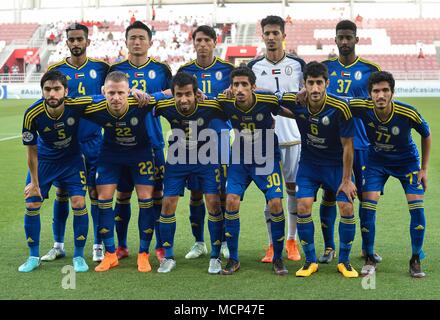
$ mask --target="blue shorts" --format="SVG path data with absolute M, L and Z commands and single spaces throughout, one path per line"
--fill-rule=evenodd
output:
M 322 166 L 300 162 L 297 177 L 297 187 L 296 198 L 316 198 L 316 194 L 321 185 L 324 190 L 330 191 L 336 194 L 338 189 L 341 184 L 343 175 L 343 166 Z M 336 197 L 336 201 L 346 202 L 350 202 L 347 196 L 344 192 L 340 192 Z
M 225 194 L 226 190 L 226 185 L 228 169 L 228 165 L 225 164 L 221 164 L 216 170 L 216 179 L 219 184 L 220 182 L 220 192 L 221 194 Z M 186 188 L 189 190 L 194 191 L 198 191 L 202 190 L 202 183 L 198 177 L 192 175 L 187 179 L 186 184 Z
M 33 202 L 37 202 L 48 198 L 49 191 L 52 185 L 53 184 L 67 191 L 69 196 L 69 197 L 76 196 L 85 196 L 87 187 L 86 186 L 86 178 L 84 162 L 82 157 L 79 156 L 67 161 L 56 161 L 38 160 L 38 176 L 40 189 L 43 199 L 38 199 L 33 197 L 26 199 L 26 203 Z M 26 185 L 31 182 L 30 172 L 29 171 L 26 180 Z
M 167 163 L 165 164 L 164 181 L 164 196 L 179 196 L 183 194 L 186 182 L 191 176 L 200 181 L 200 190 L 205 194 L 218 194 L 220 189 L 220 184 L 216 178 L 216 165 L 183 164 L 177 164 L 171 165 Z
M 103 140 L 102 136 L 94 136 L 96 137 L 80 143 L 80 148 L 85 158 L 85 163 L 87 174 L 87 185 L 91 187 L 95 187 L 96 185 L 95 176 L 96 178 L 96 172 L 97 162 L 99 154 Z
M 257 186 L 265 195 L 266 201 L 276 198 L 283 198 L 283 185 L 284 185 L 280 162 L 275 160 L 273 171 L 269 174 L 262 174 L 260 175 L 256 173 L 257 165 L 253 164 L 230 164 L 228 170 L 228 175 L 226 187 L 226 194 L 235 194 L 243 198 L 245 192 L 250 183 L 253 181 Z
M 154 159 L 154 177 L 155 181 L 154 186 L 154 191 L 163 191 L 163 180 L 165 164 L 165 160 L 164 153 L 163 149 L 153 149 Z M 134 189 L 134 185 L 133 180 L 129 171 L 128 167 L 123 169 L 123 173 L 119 181 L 116 189 L 120 192 L 131 193 Z
M 406 194 L 424 194 L 424 187 L 421 183 L 417 183 L 417 174 L 420 169 L 419 164 L 415 163 L 411 165 L 401 166 L 377 166 L 370 163 L 367 167 L 365 173 L 365 183 L 363 187 L 363 192 L 374 192 L 383 190 L 385 184 L 389 177 L 392 176 L 399 179 Z

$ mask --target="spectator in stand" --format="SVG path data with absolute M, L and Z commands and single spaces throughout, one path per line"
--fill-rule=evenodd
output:
M 292 19 L 290 15 L 288 15 L 285 20 L 286 24 L 288 24 L 292 25 L 293 23 Z
M 332 59 L 336 57 L 337 57 L 337 53 L 336 55 L 335 50 L 333 47 L 332 51 L 328 54 L 328 59 Z
M 131 18 L 130 19 L 130 25 L 134 23 L 136 20 L 134 13 L 133 13 Z
M 418 59 L 424 59 L 425 57 L 424 53 L 423 52 L 422 48 L 420 48 L 418 56 Z
M 5 74 L 9 74 L 9 67 L 6 63 L 3 68 L 3 73 Z

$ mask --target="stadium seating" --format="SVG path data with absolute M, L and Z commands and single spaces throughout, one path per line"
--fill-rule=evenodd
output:
M 29 40 L 32 36 L 39 26 L 37 23 L 2 23 L 0 26 L 0 40 L 4 40 L 7 46 L 9 44 L 14 40 Z

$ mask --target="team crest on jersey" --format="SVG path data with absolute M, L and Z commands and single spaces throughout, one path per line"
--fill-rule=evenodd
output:
M 290 74 L 291 76 L 293 72 L 293 68 L 290 66 L 286 66 L 285 71 L 286 75 L 290 76 Z
M 97 75 L 97 74 L 96 70 L 92 69 L 93 70 L 90 70 L 89 74 L 92 79 L 96 79 Z
M 154 70 L 150 70 L 148 74 L 149 78 L 151 79 L 155 79 L 156 77 L 156 72 Z
M 397 135 L 395 136 L 399 135 L 400 131 L 399 127 L 395 126 L 393 127 L 392 127 L 391 131 L 393 135 Z
M 202 118 L 198 118 L 197 121 L 197 125 L 199 126 L 203 126 L 204 122 L 204 119 Z
M 66 123 L 70 126 L 73 126 L 75 123 L 75 119 L 71 117 L 69 117 L 66 122 L 68 122 Z
M 256 116 L 256 120 L 258 121 L 262 121 L 264 119 L 264 115 L 260 113 L 259 112 Z
M 33 140 L 34 139 L 34 135 L 30 132 L 26 131 L 27 132 L 23 132 L 22 137 L 24 142 L 29 142 Z
M 132 126 L 136 126 L 139 122 L 137 118 L 136 117 L 132 117 L 134 118 L 131 118 L 130 122 Z
M 323 125 L 328 126 L 330 124 L 330 120 L 328 116 L 324 116 L 321 121 Z
M 219 81 L 223 78 L 223 75 L 221 71 L 217 71 L 215 74 L 216 79 Z
M 361 80 L 362 78 L 362 72 L 360 71 L 356 71 L 354 76 L 356 80 Z

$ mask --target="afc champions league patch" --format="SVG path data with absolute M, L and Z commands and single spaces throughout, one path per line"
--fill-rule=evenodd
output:
M 356 80 L 361 80 L 362 78 L 362 72 L 360 71 L 356 71 L 354 76 Z
M 321 120 L 322 124 L 326 126 L 328 126 L 330 124 L 330 120 L 328 116 L 324 116 Z
M 26 131 L 27 132 L 23 132 L 22 137 L 24 142 L 29 142 L 33 140 L 34 139 L 34 135 L 30 132 Z
M 156 72 L 154 70 L 150 70 L 148 73 L 148 77 L 151 79 L 155 79 L 156 77 Z
M 399 135 L 400 131 L 399 127 L 395 126 L 391 129 L 392 134 L 396 136 Z
M 138 117 L 133 117 L 132 119 L 131 117 L 130 123 L 132 126 L 136 126 L 139 122 L 137 118 Z
M 202 118 L 198 118 L 197 121 L 197 125 L 199 126 L 203 126 L 204 124 L 204 119 Z
M 258 121 L 262 121 L 264 119 L 264 115 L 260 113 L 259 112 L 256 116 L 256 120 Z
M 69 117 L 66 122 L 69 126 L 73 126 L 75 123 L 75 119 L 71 117 Z
M 96 70 L 92 69 L 93 70 L 90 70 L 89 74 L 92 79 L 96 79 L 97 78 L 97 74 Z
M 221 71 L 217 71 L 215 74 L 215 78 L 219 81 L 223 78 L 223 75 Z
M 286 66 L 285 70 L 285 74 L 289 76 L 292 75 L 293 71 L 293 68 L 290 66 Z

